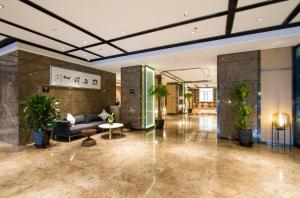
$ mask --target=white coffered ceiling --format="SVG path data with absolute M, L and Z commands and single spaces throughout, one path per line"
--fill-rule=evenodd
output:
M 33 2 L 59 15 L 68 20 L 73 22 L 86 29 L 106 39 L 110 39 L 123 36 L 122 31 L 125 35 L 145 30 L 192 18 L 206 15 L 226 10 L 228 6 L 228 0 L 190 0 L 186 1 L 180 0 L 91 0 L 87 1 L 75 0 L 30 0 Z M 188 13 L 188 17 L 184 17 L 184 13 Z
M 172 71 L 185 80 L 209 78 L 202 73 L 207 70 L 213 77 L 216 56 L 233 50 L 227 46 L 214 47 L 211 52 L 209 48 L 204 51 L 191 50 L 160 54 L 158 50 L 182 47 L 189 45 L 214 41 L 218 42 L 238 36 L 245 36 L 249 34 L 258 33 L 296 27 L 300 26 L 300 0 L 239 0 L 235 8 L 233 0 L 191 0 L 187 1 L 179 0 L 92 0 L 86 1 L 72 0 L 0 0 L 0 4 L 4 6 L 0 10 L 0 42 L 7 38 L 15 39 L 24 46 L 41 49 L 42 52 L 49 51 L 50 56 L 76 58 L 80 61 L 84 61 L 84 65 L 90 65 L 105 70 L 118 73 L 120 67 L 141 64 L 149 64 L 161 71 L 195 67 L 201 68 L 191 73 L 187 71 L 182 72 Z M 252 43 L 246 43 L 248 49 L 271 48 L 275 41 L 263 43 L 270 46 L 261 46 L 261 40 L 252 47 Z M 300 41 L 293 37 L 288 42 L 295 43 Z M 139 54 L 146 53 L 154 53 L 147 57 Z M 235 50 L 242 50 L 246 47 L 240 46 Z M 216 81 L 211 76 L 210 81 Z M 232 18 L 232 29 L 230 24 Z M 288 17 L 294 14 L 293 18 Z
M 126 56 L 127 54 L 163 47 L 167 45 L 176 45 L 180 43 L 196 41 L 201 42 L 205 39 L 214 39 L 222 36 L 226 37 L 226 25 L 233 11 L 228 9 L 233 1 L 229 0 L 191 0 L 187 1 L 177 0 L 123 0 L 91 0 L 87 1 L 73 0 L 0 0 L 0 4 L 4 6 L 0 10 L 0 20 L 1 35 L 13 37 L 32 45 L 48 48 L 89 61 L 101 60 L 113 56 Z M 289 25 L 300 21 L 300 17 L 296 16 L 287 24 L 282 24 L 287 17 L 299 4 L 300 0 L 239 0 L 235 10 L 235 16 L 233 22 L 232 33 L 236 33 L 281 25 Z
M 4 40 L 6 37 L 5 36 L 1 36 L 0 34 L 0 41 Z

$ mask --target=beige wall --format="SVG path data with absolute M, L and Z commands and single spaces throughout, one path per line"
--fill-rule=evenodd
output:
M 167 113 L 168 113 L 172 114 L 177 113 L 177 101 L 178 97 L 177 88 L 177 84 L 167 84 L 167 88 L 169 95 L 167 97 L 167 102 L 166 107 Z
M 122 102 L 121 101 L 121 86 L 120 85 L 116 85 L 116 101 Z
M 280 48 L 264 50 L 261 51 L 261 140 L 267 142 L 271 142 L 271 136 L 272 114 L 276 112 L 285 112 L 292 116 L 292 47 L 286 47 L 284 48 Z M 286 142 L 290 141 L 288 136 Z

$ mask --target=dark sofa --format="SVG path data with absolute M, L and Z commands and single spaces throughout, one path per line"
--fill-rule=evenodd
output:
M 86 129 L 98 129 L 98 125 L 105 123 L 107 122 L 103 120 L 96 114 L 92 114 L 86 113 L 88 114 L 85 114 L 74 116 L 75 120 L 75 124 L 72 126 L 70 122 L 65 118 L 61 120 L 57 121 L 57 124 L 53 132 L 54 132 L 55 139 L 58 139 L 60 137 L 68 138 L 69 141 L 71 141 L 71 138 L 77 136 L 81 136 L 81 130 Z

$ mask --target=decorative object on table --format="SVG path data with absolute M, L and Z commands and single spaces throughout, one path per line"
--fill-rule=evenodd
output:
M 99 128 L 105 129 L 109 129 L 108 139 L 112 139 L 112 138 L 114 135 L 113 130 L 115 129 L 119 129 L 119 137 L 123 137 L 124 135 L 123 136 L 121 128 L 125 125 L 121 123 L 114 123 L 112 124 L 103 124 L 99 125 Z M 105 137 L 107 136 L 103 136 L 101 137 Z
M 98 115 L 102 120 L 106 120 L 107 119 L 109 114 L 103 109 L 103 111 Z
M 273 149 L 274 145 L 274 134 L 275 136 L 275 147 L 278 147 L 279 145 L 279 140 L 280 132 L 283 132 L 283 136 L 284 140 L 283 139 L 284 148 L 284 152 L 285 150 L 286 144 L 285 146 L 286 140 L 286 131 L 289 130 L 289 147 L 290 151 L 292 147 L 291 135 L 292 137 L 291 130 L 291 126 L 290 117 L 288 113 L 274 113 L 272 117 L 272 141 L 271 143 Z
M 117 100 L 114 105 L 116 106 L 120 106 L 120 101 Z
M 26 99 L 22 104 L 24 104 L 24 121 L 23 119 L 24 129 L 32 130 L 35 142 L 35 146 L 38 148 L 45 148 L 49 146 L 50 136 L 51 131 L 55 126 L 55 122 L 59 117 L 59 109 L 56 108 L 56 105 L 60 103 L 57 99 L 43 95 L 35 95 Z
M 91 136 L 95 134 L 96 134 L 97 130 L 95 129 L 85 129 L 81 131 L 81 134 L 86 137 L 88 137 L 84 140 L 83 141 L 81 145 L 83 147 L 88 147 L 96 145 L 96 141 L 89 136 Z
M 109 115 L 108 114 L 107 120 L 108 118 L 108 122 L 111 126 L 114 122 L 114 113 L 113 113 Z
M 164 127 L 164 119 L 162 117 L 162 109 L 161 100 L 168 95 L 167 86 L 165 85 L 161 85 L 160 84 L 150 87 L 150 91 L 149 89 L 150 95 L 151 95 L 155 96 L 158 102 L 158 117 L 155 121 L 156 125 L 156 128 L 161 129 Z
M 188 93 L 185 93 L 184 97 L 188 100 L 188 112 L 189 114 L 192 113 L 192 108 L 190 106 L 190 99 L 192 98 L 193 94 L 190 92 L 186 92 Z
M 234 100 L 238 102 L 237 113 L 237 125 L 239 129 L 239 137 L 240 145 L 249 147 L 253 145 L 252 130 L 249 126 L 248 117 L 252 114 L 252 110 L 251 106 L 247 103 L 247 99 L 249 98 L 250 94 L 250 89 L 247 83 L 243 82 L 241 82 L 232 93 L 232 100 Z

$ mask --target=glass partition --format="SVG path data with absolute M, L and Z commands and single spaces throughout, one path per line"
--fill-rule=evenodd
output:
M 154 96 L 150 95 L 149 92 L 150 88 L 155 84 L 155 77 L 154 70 L 148 67 L 145 67 L 144 71 L 145 75 L 144 73 L 145 78 L 144 79 L 145 83 L 144 96 L 144 108 L 145 106 L 144 111 L 144 124 L 145 128 L 148 128 L 154 126 L 155 122 L 155 109 L 154 111 L 155 105 L 155 101 Z

